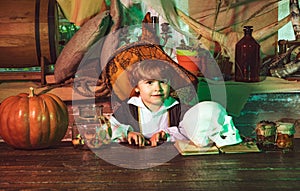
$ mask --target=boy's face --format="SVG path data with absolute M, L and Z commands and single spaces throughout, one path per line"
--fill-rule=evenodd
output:
M 169 82 L 168 80 L 155 80 L 151 79 L 149 80 L 140 80 L 135 90 L 140 92 L 140 94 L 141 98 L 146 106 L 152 111 L 157 111 L 162 105 L 164 101 L 169 95 L 170 91 L 170 87 Z

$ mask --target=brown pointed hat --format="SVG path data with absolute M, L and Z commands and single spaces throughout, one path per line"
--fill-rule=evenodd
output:
M 172 77 L 173 84 L 171 84 L 172 89 L 177 90 L 188 87 L 191 88 L 191 87 L 196 88 L 198 81 L 196 76 L 181 66 L 172 59 L 169 55 L 165 53 L 161 46 L 152 43 L 148 41 L 141 41 L 139 42 L 132 43 L 118 49 L 109 60 L 102 73 L 102 77 L 107 85 L 111 90 L 120 100 L 124 100 L 130 96 L 131 92 L 134 87 L 131 86 L 127 72 L 128 67 L 133 67 L 138 62 L 145 60 L 160 60 L 169 63 L 174 69 L 176 73 Z

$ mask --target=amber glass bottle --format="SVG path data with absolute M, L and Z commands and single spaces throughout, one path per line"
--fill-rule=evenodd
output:
M 258 82 L 259 80 L 260 66 L 260 46 L 256 40 L 252 37 L 253 26 L 244 26 L 244 37 L 236 44 L 235 55 L 235 81 L 244 82 Z

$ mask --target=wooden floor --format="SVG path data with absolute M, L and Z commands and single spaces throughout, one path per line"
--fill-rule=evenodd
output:
M 139 149 L 130 147 L 128 152 L 124 149 L 127 154 L 137 153 L 141 160 L 136 165 L 137 168 L 141 163 L 148 165 L 152 168 L 133 169 L 131 162 L 132 156 L 126 155 L 115 155 L 121 151 L 119 147 L 113 145 L 101 148 L 109 159 L 110 156 L 112 163 L 104 161 L 108 159 L 99 153 L 87 150 L 74 149 L 70 142 L 63 142 L 55 148 L 31 151 L 17 150 L 7 146 L 4 142 L 0 143 L 0 190 L 115 190 L 210 190 L 256 190 L 273 191 L 300 190 L 300 139 L 295 139 L 295 151 L 285 152 L 271 152 L 235 154 L 206 155 L 198 156 L 185 156 L 177 155 L 177 151 L 171 143 L 161 148 L 159 157 L 154 149 L 149 150 L 148 154 L 139 155 L 138 153 L 150 148 Z M 175 155 L 160 165 L 151 159 L 158 157 L 163 160 L 170 153 Z M 128 168 L 114 165 L 116 163 L 126 165 L 128 162 Z

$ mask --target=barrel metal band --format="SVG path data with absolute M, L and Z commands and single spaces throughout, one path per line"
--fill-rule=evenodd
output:
M 41 52 L 40 35 L 40 25 L 39 27 L 40 19 L 40 0 L 36 0 L 35 13 L 35 35 L 36 39 L 35 37 L 36 43 L 36 53 L 39 66 L 40 64 L 41 66 Z

